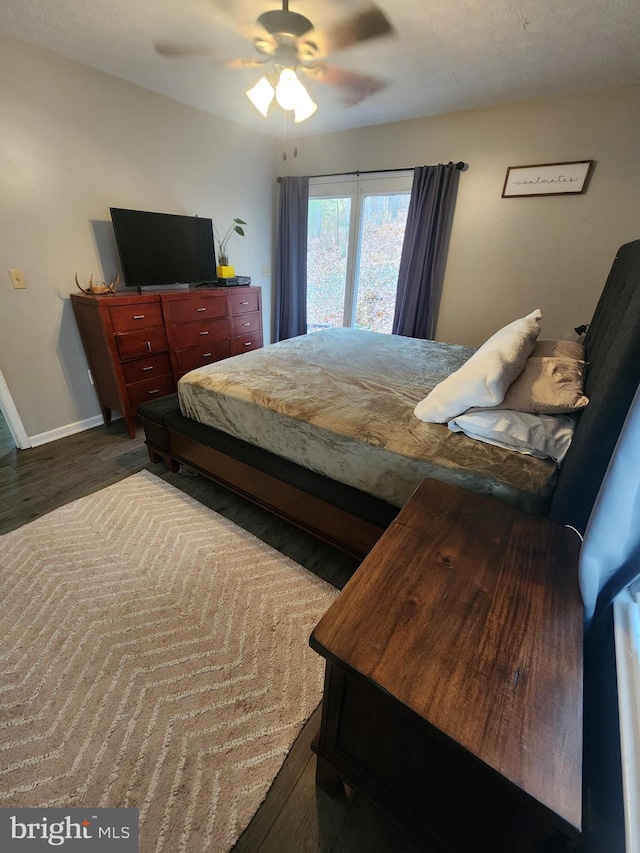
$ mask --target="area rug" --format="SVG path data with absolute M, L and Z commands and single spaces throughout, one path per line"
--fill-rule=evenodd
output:
M 298 733 L 321 699 L 323 661 L 307 647 L 309 634 L 338 592 L 263 542 L 148 472 L 142 472 L 0 537 L 0 579 L 3 601 L 0 623 L 0 807 L 139 807 L 141 852 L 203 851 L 219 853 L 232 847 L 266 795 Z

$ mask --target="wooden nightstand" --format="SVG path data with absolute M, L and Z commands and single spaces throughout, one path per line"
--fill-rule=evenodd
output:
M 314 747 L 318 755 L 317 783 L 330 792 L 343 780 L 367 794 L 429 850 L 532 852 L 557 832 L 567 840 L 580 835 L 582 815 L 582 657 L 583 609 L 579 593 L 577 568 L 580 540 L 572 530 L 455 487 L 428 479 L 418 488 L 315 629 L 309 644 L 327 660 L 321 731 Z

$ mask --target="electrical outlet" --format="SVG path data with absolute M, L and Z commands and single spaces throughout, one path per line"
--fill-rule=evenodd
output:
M 8 271 L 13 285 L 14 289 L 25 289 L 27 287 L 23 272 L 20 270 L 13 269 Z
M 271 269 L 269 265 L 263 265 L 262 268 L 262 276 L 265 278 L 269 278 L 271 275 Z

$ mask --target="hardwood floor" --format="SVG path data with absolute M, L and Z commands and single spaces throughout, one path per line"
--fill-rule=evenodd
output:
M 251 532 L 340 589 L 358 566 L 355 560 L 321 543 L 290 525 L 201 477 L 185 471 L 173 475 L 161 464 L 149 464 L 141 429 L 135 439 L 128 438 L 124 421 L 120 420 L 107 427 L 100 427 L 36 448 L 20 451 L 11 448 L 0 457 L 0 533 L 6 533 L 60 506 L 105 487 L 142 469 L 150 471 Z M 333 798 L 315 787 L 315 758 L 309 746 L 319 726 L 319 711 L 315 712 L 296 742 L 266 799 L 234 848 L 234 853 L 374 853 L 416 853 L 420 849 L 382 815 L 362 796 L 349 790 Z

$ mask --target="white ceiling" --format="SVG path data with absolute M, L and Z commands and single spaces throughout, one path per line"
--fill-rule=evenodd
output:
M 396 29 L 396 36 L 358 44 L 329 58 L 330 62 L 350 70 L 371 74 L 389 81 L 388 87 L 355 106 L 346 107 L 335 90 L 314 80 L 306 85 L 320 107 L 314 116 L 298 128 L 299 133 L 318 133 L 383 123 L 503 102 L 552 95 L 565 91 L 640 82 L 640 4 L 634 0 L 376 0 Z M 277 136 L 282 133 L 282 112 L 275 106 L 265 121 L 242 93 L 260 77 L 259 69 L 231 69 L 210 58 L 164 59 L 155 52 L 154 40 L 208 47 L 219 60 L 255 57 L 250 38 L 262 32 L 254 23 L 259 13 L 280 7 L 279 0 L 1 0 L 0 31 L 250 128 Z M 290 8 L 311 19 L 319 32 L 364 7 L 364 0 L 291 0 Z

